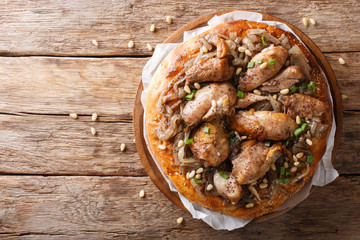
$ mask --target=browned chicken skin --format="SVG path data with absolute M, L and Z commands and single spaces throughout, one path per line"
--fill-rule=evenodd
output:
M 281 144 L 279 143 L 274 145 L 270 147 L 266 147 L 263 142 L 258 142 L 254 140 L 250 140 L 242 144 L 243 151 L 232 161 L 233 165 L 232 173 L 236 179 L 237 183 L 241 185 L 245 184 L 249 184 L 254 181 L 263 176 L 269 170 L 270 166 L 281 154 Z
M 269 100 L 269 96 L 262 96 L 252 93 L 248 93 L 250 92 L 246 93 L 245 94 L 244 98 L 240 99 L 241 98 L 237 99 L 237 101 L 234 106 L 236 108 L 245 108 L 251 105 L 252 104 L 257 102 Z
M 329 106 L 325 103 L 317 99 L 307 95 L 301 94 L 293 94 L 293 95 L 286 97 L 286 99 L 284 102 L 284 112 L 288 115 L 293 119 L 295 119 L 298 114 L 301 118 L 312 118 L 317 116 L 321 116 L 321 114 L 329 110 Z
M 187 126 L 193 126 L 202 121 L 210 121 L 220 116 L 230 115 L 234 112 L 234 108 L 232 107 L 235 103 L 237 98 L 236 95 L 236 90 L 234 86 L 227 82 L 222 83 L 212 83 L 196 91 L 195 95 L 193 100 L 187 102 L 184 108 L 182 113 L 182 117 Z
M 236 181 L 233 175 L 229 172 L 223 172 L 229 177 L 226 179 L 220 175 L 218 171 L 214 173 L 213 180 L 216 189 L 219 193 L 219 194 L 225 198 L 229 199 L 233 204 L 235 204 L 240 200 L 244 193 L 242 188 Z
M 283 113 L 279 113 L 268 111 L 255 111 L 252 109 L 248 111 L 241 111 L 237 112 L 230 122 L 230 129 L 234 129 L 241 134 L 245 134 L 249 136 L 258 140 L 264 140 L 266 139 L 279 141 L 284 140 L 290 137 L 293 133 L 297 127 L 297 123 L 287 115 Z
M 278 92 L 284 89 L 290 88 L 292 86 L 297 83 L 301 80 L 305 78 L 304 74 L 303 74 L 298 66 L 290 66 L 278 74 L 273 78 L 266 82 L 265 82 L 261 88 L 262 91 L 274 92 Z
M 199 61 L 186 71 L 186 78 L 187 82 L 192 83 L 199 82 L 197 83 L 206 82 L 221 82 L 229 80 L 233 76 L 234 68 L 229 65 L 227 58 L 221 58 L 223 59 L 215 58 L 211 58 L 209 59 L 205 59 Z
M 245 75 L 239 79 L 239 83 L 238 88 L 244 91 L 250 91 L 256 88 L 269 79 L 275 75 L 281 68 L 284 64 L 288 56 L 287 50 L 281 46 L 277 46 L 279 47 L 267 48 L 261 52 L 255 55 L 250 61 L 256 63 L 260 58 L 263 63 L 267 63 L 272 60 L 276 60 L 274 64 L 269 66 L 269 65 L 262 69 L 260 67 L 261 64 L 255 64 L 253 68 L 248 68 Z
M 200 128 L 199 127 L 193 136 L 194 142 L 190 144 L 190 148 L 193 153 L 195 158 L 204 164 L 204 166 L 217 166 L 223 162 L 227 158 L 229 154 L 229 142 L 227 134 L 225 133 L 222 125 L 220 121 L 217 120 L 210 123 L 206 123 L 202 124 Z

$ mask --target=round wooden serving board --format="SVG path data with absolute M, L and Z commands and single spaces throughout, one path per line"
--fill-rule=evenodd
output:
M 133 120 L 136 144 L 137 150 L 143 165 L 150 178 L 162 193 L 171 201 L 186 212 L 189 212 L 183 205 L 177 193 L 170 191 L 168 184 L 159 170 L 146 145 L 144 134 L 143 124 L 144 110 L 141 103 L 141 94 L 143 90 L 142 80 L 140 81 L 136 95 L 133 113 Z M 325 73 L 329 83 L 332 96 L 333 96 L 334 106 L 333 106 L 336 124 L 335 142 L 332 154 L 332 161 L 333 161 L 339 146 L 342 129 L 343 119 L 343 115 L 342 100 L 335 76 L 327 60 L 320 50 L 309 37 L 308 37 L 301 31 L 292 25 L 276 17 L 264 13 L 258 12 L 263 15 L 263 20 L 272 21 L 276 21 L 284 23 L 293 30 L 296 35 L 300 38 L 316 58 L 317 61 Z M 176 31 L 165 40 L 164 43 L 182 42 L 183 32 L 207 25 L 207 23 L 213 16 L 227 13 L 232 11 L 224 11 L 208 15 L 203 16 L 187 24 Z M 290 210 L 291 208 L 261 216 L 261 217 L 255 219 L 255 222 L 262 222 L 276 217 Z

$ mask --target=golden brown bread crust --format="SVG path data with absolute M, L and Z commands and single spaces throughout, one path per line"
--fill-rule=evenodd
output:
M 289 39 L 291 45 L 298 45 L 307 58 L 311 69 L 311 77 L 316 86 L 316 90 L 314 96 L 330 105 L 328 94 L 327 85 L 319 67 L 313 55 L 309 52 L 307 48 L 300 43 L 299 40 L 290 33 L 275 27 L 262 23 L 258 23 L 241 20 L 239 21 L 225 22 L 201 34 L 178 46 L 166 57 L 157 70 L 150 85 L 146 102 L 146 125 L 150 148 L 156 159 L 160 164 L 164 172 L 174 184 L 177 189 L 181 194 L 192 202 L 205 208 L 231 216 L 245 218 L 253 218 L 273 211 L 277 208 L 287 199 L 302 188 L 312 175 L 324 153 L 326 148 L 326 141 L 329 133 L 323 138 L 317 139 L 313 138 L 313 143 L 310 147 L 314 157 L 314 162 L 310 166 L 310 170 L 301 183 L 290 183 L 282 185 L 289 194 L 283 191 L 279 191 L 270 198 L 257 201 L 253 208 L 247 208 L 224 203 L 221 197 L 207 195 L 205 200 L 199 197 L 189 180 L 185 176 L 179 174 L 179 167 L 175 165 L 172 149 L 172 141 L 161 141 L 158 139 L 155 131 L 158 126 L 160 114 L 155 106 L 162 91 L 170 80 L 180 72 L 187 61 L 197 55 L 199 51 L 198 44 L 195 44 L 198 39 L 210 33 L 211 34 L 217 33 L 229 36 L 229 32 L 237 32 L 237 36 L 243 37 L 248 29 L 253 28 L 261 28 L 272 34 L 279 38 L 284 33 Z M 331 110 L 322 115 L 322 119 L 329 124 L 329 129 L 331 129 Z M 168 147 L 164 150 L 158 149 L 158 145 L 165 145 Z

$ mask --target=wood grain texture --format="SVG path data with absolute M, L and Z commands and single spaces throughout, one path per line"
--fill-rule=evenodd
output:
M 95 239 L 203 239 L 207 236 L 213 239 L 257 239 L 265 237 L 269 239 L 285 239 L 291 235 L 291 239 L 320 239 L 356 239 L 360 237 L 358 227 L 360 219 L 356 217 L 360 214 L 359 204 L 360 204 L 359 191 L 360 177 L 340 177 L 333 183 L 323 188 L 319 188 L 307 199 L 293 210 L 277 218 L 265 223 L 252 223 L 242 229 L 231 231 L 215 231 L 200 220 L 193 219 L 168 201 L 151 182 L 148 177 L 76 177 L 0 176 L 0 235 L 2 239 L 14 239 L 18 237 L 22 239 L 77 239 L 81 238 Z M 183 215 L 185 219 L 182 225 L 176 224 L 176 219 Z M 138 193 L 143 188 L 146 193 L 146 198 L 139 198 Z M 333 194 L 341 190 L 341 194 Z M 333 209 L 341 209 L 340 212 Z
M 166 2 L 154 0 L 141 1 L 127 0 L 103 0 L 89 1 L 85 0 L 75 1 L 17 1 L 4 1 L 0 3 L 0 31 L 5 34 L 0 35 L 0 54 L 5 55 L 52 55 L 63 56 L 148 55 L 152 53 L 146 47 L 146 43 L 154 45 L 162 42 L 175 30 L 198 17 L 218 11 L 240 9 L 261 11 L 275 16 L 289 22 L 302 30 L 325 52 L 354 51 L 360 51 L 360 42 L 356 41 L 360 36 L 357 26 L 360 19 L 358 12 L 360 5 L 357 0 L 332 0 L 330 5 L 328 1 L 276 1 L 260 0 L 256 2 L 248 0 L 243 1 L 227 0 L 221 2 L 180 0 Z M 310 17 L 316 19 L 317 25 L 305 27 L 300 20 L 304 17 Z M 166 15 L 172 15 L 174 24 L 169 25 L 165 20 Z M 127 48 L 127 44 L 130 39 L 134 40 L 136 46 L 132 49 Z M 151 23 L 156 25 L 157 31 L 152 33 L 148 30 Z M 90 42 L 94 39 L 98 40 L 99 46 L 95 46 Z M 346 37 L 340 37 L 338 33 L 344 33 Z
M 137 86 L 141 78 L 142 69 L 149 58 L 72 58 L 50 57 L 0 57 L 0 105 L 0 113 L 17 113 L 21 112 L 47 114 L 68 114 L 72 112 L 88 115 L 94 112 L 118 119 L 130 119 L 132 112 Z M 344 110 L 353 110 L 360 109 L 360 104 L 357 100 L 360 96 L 359 90 L 360 84 L 360 62 L 356 59 L 360 59 L 360 53 L 332 53 L 326 55 L 336 75 L 341 92 L 350 98 L 343 100 Z M 338 57 L 343 57 L 347 65 L 339 65 Z

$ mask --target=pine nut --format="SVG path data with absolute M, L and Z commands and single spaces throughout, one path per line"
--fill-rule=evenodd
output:
M 184 146 L 184 141 L 182 140 L 181 139 L 178 143 L 178 148 L 182 148 L 180 147 Z
M 296 124 L 300 125 L 301 123 L 301 119 L 299 115 L 297 115 L 296 118 Z
M 98 117 L 97 113 L 93 113 L 92 116 L 92 121 L 96 121 Z
M 291 61 L 287 60 L 284 65 L 285 65 L 285 67 L 289 66 L 290 62 Z
M 198 168 L 196 171 L 197 174 L 203 173 L 204 169 L 201 167 L 202 168 Z
M 150 43 L 147 43 L 147 47 L 150 52 L 151 50 L 152 52 L 153 48 Z
M 246 208 L 250 208 L 254 207 L 254 203 L 249 203 L 245 205 Z
M 247 139 L 247 136 L 243 135 L 245 136 L 241 136 L 242 141 L 243 140 Z
M 246 51 L 245 49 L 245 54 L 249 56 L 252 56 L 252 52 L 251 51 L 247 49 Z
M 124 151 L 126 147 L 125 143 L 123 143 L 120 145 L 120 149 L 122 153 Z
M 296 167 L 300 165 L 300 163 L 301 162 L 298 161 L 294 162 L 294 166 L 296 166 Z
M 279 92 L 283 95 L 285 95 L 289 93 L 289 89 L 284 89 Z
M 96 132 L 95 128 L 91 127 L 91 131 L 92 135 L 96 135 L 97 132 Z
M 213 189 L 213 185 L 212 184 L 208 184 L 206 189 L 207 191 L 211 191 Z
M 208 48 L 207 47 L 203 45 L 202 48 L 201 48 L 204 53 L 207 53 L 208 52 Z
M 308 20 L 312 23 L 311 24 L 315 25 L 316 23 L 316 21 L 312 18 L 311 18 Z
M 265 62 L 263 63 L 259 66 L 261 70 L 262 69 L 263 69 L 267 67 L 267 63 Z
M 140 190 L 139 195 L 140 198 L 144 198 L 145 196 L 145 191 L 144 190 Z
M 257 184 L 257 183 L 256 179 L 255 181 L 251 182 L 250 185 L 252 186 Z
M 256 88 L 253 92 L 255 93 L 253 94 L 260 95 L 261 95 L 261 92 L 257 89 Z
M 202 175 L 201 177 L 201 174 L 196 174 L 195 178 L 196 176 L 196 179 L 201 179 Z
M 271 169 L 275 171 L 276 170 L 276 166 L 275 163 L 272 163 L 271 165 Z
M 311 146 L 312 145 L 312 141 L 310 139 L 306 139 L 306 143 Z
M 182 223 L 184 219 L 182 218 L 184 217 L 180 217 L 177 219 L 177 223 L 180 224 Z
M 244 47 L 239 47 L 238 50 L 240 52 L 245 52 L 247 49 Z
M 268 181 L 265 177 L 263 180 L 264 183 L 268 183 Z
M 191 93 L 191 90 L 189 86 L 187 85 L 184 87 L 184 91 L 188 93 Z
M 198 83 L 195 83 L 194 86 L 196 89 L 200 89 L 201 87 L 202 86 Z
M 151 25 L 149 30 L 152 32 L 156 31 L 154 30 L 156 29 L 154 24 Z
M 189 179 L 194 177 L 195 175 L 195 170 L 192 170 L 189 175 Z
M 73 113 L 69 114 L 70 117 L 74 119 L 77 119 L 78 117 L 79 116 L 75 113 Z
M 98 47 L 98 42 L 96 40 L 92 40 L 92 44 L 97 47 Z
M 262 183 L 258 186 L 262 189 L 269 187 L 268 186 L 268 184 L 266 183 Z
M 237 68 L 236 73 L 236 75 L 239 75 L 241 73 L 242 69 L 243 68 Z
M 293 173 L 297 171 L 297 167 L 295 166 L 291 168 L 290 171 L 290 172 L 294 172 Z
M 134 47 L 134 43 L 133 40 L 130 40 L 128 43 L 128 48 L 133 48 Z
M 296 155 L 293 155 L 293 159 L 295 162 L 298 161 L 298 157 L 297 159 Z
M 340 57 L 338 60 L 341 65 L 344 65 L 346 63 L 344 59 Z
M 347 99 L 348 97 L 348 96 L 344 94 L 340 95 L 342 96 L 342 99 Z
M 302 152 L 300 152 L 296 154 L 296 156 L 299 160 L 302 156 L 303 158 L 304 153 Z
M 277 96 L 278 98 L 277 94 L 275 94 L 272 96 L 274 100 L 277 100 Z
M 308 18 L 303 18 L 302 21 L 305 27 L 306 26 L 307 28 L 308 24 Z
M 164 145 L 158 145 L 158 148 L 162 150 L 165 150 L 166 148 L 166 146 Z
M 286 168 L 290 167 L 289 166 L 288 162 L 284 162 L 284 167 Z
M 172 22 L 172 17 L 170 16 L 166 16 L 166 20 L 168 24 L 171 24 Z

